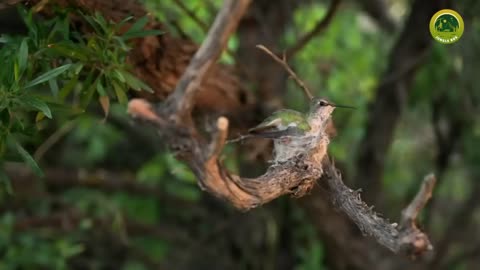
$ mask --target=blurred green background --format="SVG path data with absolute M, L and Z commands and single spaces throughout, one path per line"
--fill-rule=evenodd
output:
M 3 172 L 0 196 L 0 269 L 303 269 L 477 269 L 480 265 L 479 200 L 476 196 L 480 190 L 480 90 L 476 81 L 480 60 L 480 20 L 477 16 L 480 6 L 476 1 L 455 2 L 452 7 L 464 16 L 465 32 L 459 42 L 447 46 L 433 41 L 411 71 L 412 84 L 405 83 L 406 91 L 391 142 L 382 156 L 381 191 L 375 208 L 392 221 L 398 221 L 401 210 L 415 194 L 424 175 L 434 171 L 439 178 L 433 201 L 419 219 L 435 245 L 441 245 L 440 251 L 416 263 L 390 253 L 361 235 L 353 224 L 345 224 L 356 238 L 347 244 L 338 242 L 342 235 L 329 236 L 338 218 L 324 214 L 342 215 L 337 211 L 311 212 L 317 191 L 300 200 L 284 197 L 243 214 L 200 190 L 192 172 L 165 149 L 155 132 L 146 126 L 135 125 L 126 113 L 126 98 L 136 94 L 128 88 L 150 89 L 138 78 L 123 80 L 114 72 L 131 72 L 124 59 L 132 44 L 114 31 L 115 24 L 101 23 L 101 14 L 84 16 L 100 19 L 98 39 L 76 37 L 64 47 L 66 51 L 47 51 L 49 38 L 61 40 L 79 30 L 69 26 L 68 14 L 71 10 L 56 11 L 52 25 L 45 26 L 44 22 L 52 19 L 33 15 L 30 22 L 43 30 L 58 24 L 58 32 L 44 39 L 45 44 L 35 44 L 32 30 L 5 31 L 0 49 L 3 63 L 0 72 L 7 78 L 6 67 L 17 70 L 23 61 L 20 47 L 25 37 L 28 45 L 26 68 L 14 91 L 6 78 L 0 88 L 1 146 Z M 341 168 L 345 182 L 353 188 L 368 188 L 353 176 L 359 175 L 359 151 L 363 144 L 370 141 L 365 137 L 370 110 L 376 101 L 378 87 L 389 75 L 387 69 L 397 46 L 409 45 L 402 32 L 415 1 L 395 0 L 378 1 L 342 1 L 331 23 L 288 61 L 316 96 L 324 96 L 338 103 L 357 107 L 356 111 L 338 110 L 333 113 L 338 135 L 330 143 L 329 151 Z M 325 15 L 330 5 L 328 1 L 257 1 L 251 5 L 248 19 L 257 23 L 242 23 L 228 43 L 229 52 L 222 55 L 220 63 L 235 67 L 251 48 L 243 52 L 247 30 L 265 37 L 267 46 L 277 51 L 292 47 L 304 33 L 310 32 Z M 166 35 L 201 43 L 222 2 L 218 0 L 146 0 L 142 3 L 165 28 L 160 32 L 142 32 L 137 35 Z M 301 90 L 281 72 L 265 80 L 279 81 L 283 88 L 278 90 L 281 106 L 304 111 L 307 105 Z M 228 167 L 242 174 L 249 165 L 264 169 L 265 161 L 248 161 L 233 145 L 224 150 Z M 56 63 L 55 67 L 70 64 L 67 71 L 32 88 L 25 88 L 26 84 L 52 69 L 52 60 L 71 59 Z M 341 247 L 360 244 L 366 249 L 364 263 L 356 263 L 355 254 Z M 255 75 L 253 80 L 241 77 L 241 83 L 256 96 L 260 90 Z M 82 44 L 95 53 L 85 60 L 71 56 L 71 52 L 83 53 Z M 382 16 L 369 11 L 375 3 L 381 3 Z M 418 25 L 409 32 L 428 32 L 428 25 Z M 68 91 L 72 87 L 64 100 L 59 100 L 55 91 Z M 89 72 L 98 76 L 100 83 L 88 81 Z M 82 97 L 89 88 L 93 89 L 88 100 L 81 102 Z M 197 16 L 197 22 L 181 5 Z M 35 100 L 26 100 L 28 95 L 34 95 Z

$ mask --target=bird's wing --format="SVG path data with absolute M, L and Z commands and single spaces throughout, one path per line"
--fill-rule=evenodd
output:
M 280 114 L 287 115 L 282 118 L 283 120 L 283 124 L 287 127 L 289 123 L 291 124 L 293 123 L 295 128 L 296 127 L 304 131 L 309 131 L 311 128 L 304 114 L 300 113 L 300 112 L 288 109 L 284 109 L 274 113 L 274 117 L 276 114 Z
M 299 129 L 295 127 L 288 127 L 287 129 L 281 130 L 269 129 L 271 130 L 260 130 L 256 129 L 254 130 L 250 130 L 248 134 L 249 134 L 250 137 L 256 137 L 269 138 L 274 139 L 286 136 L 300 136 L 304 134 L 304 132 Z
M 281 110 L 274 113 L 257 126 L 249 130 L 249 134 L 253 136 L 259 137 L 270 138 L 276 138 L 284 136 L 299 136 L 304 134 L 304 130 L 309 130 L 310 128 L 307 121 L 304 118 L 302 114 L 296 111 L 290 110 Z

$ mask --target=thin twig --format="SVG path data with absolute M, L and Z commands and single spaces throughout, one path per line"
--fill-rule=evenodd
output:
M 290 48 L 286 50 L 287 54 L 291 57 L 301 50 L 304 46 L 308 44 L 313 38 L 322 32 L 327 28 L 334 16 L 338 8 L 339 4 L 342 0 L 331 0 L 329 8 L 326 14 L 316 25 L 311 31 L 307 33 L 302 37 L 301 37 L 297 43 Z
M 34 158 L 37 162 L 41 160 L 45 153 L 50 149 L 63 137 L 72 130 L 75 126 L 76 121 L 72 120 L 64 124 L 61 128 L 57 130 L 42 143 L 37 149 L 34 154 Z
M 208 32 L 209 28 L 207 24 L 202 20 L 191 10 L 186 6 L 182 0 L 172 0 L 177 6 L 193 20 L 205 33 Z
M 302 80 L 297 76 L 295 72 L 291 69 L 286 60 L 286 56 L 284 54 L 283 59 L 281 59 L 272 52 L 269 49 L 262 45 L 257 45 L 256 47 L 263 51 L 270 56 L 286 70 L 289 74 L 302 89 L 310 101 L 313 97 L 313 96 L 308 88 Z

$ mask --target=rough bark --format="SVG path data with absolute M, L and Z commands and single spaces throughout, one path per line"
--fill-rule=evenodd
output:
M 230 203 L 238 209 L 247 210 L 270 201 L 284 194 L 304 195 L 320 177 L 327 183 L 332 200 L 364 233 L 374 237 L 377 241 L 395 253 L 402 253 L 412 256 L 420 255 L 432 248 L 428 238 L 416 225 L 416 217 L 430 197 L 435 181 L 433 176 L 425 180 L 424 185 L 412 203 L 404 210 L 399 228 L 380 217 L 360 199 L 359 195 L 344 185 L 338 172 L 333 165 L 327 162 L 326 154 L 328 140 L 320 139 L 318 143 L 302 155 L 283 163 L 270 166 L 265 174 L 253 179 L 242 178 L 227 171 L 218 160 L 227 136 L 228 120 L 221 116 L 217 121 L 217 133 L 208 140 L 201 136 L 191 120 L 192 104 L 193 98 L 200 82 L 225 46 L 226 42 L 244 11 L 248 1 L 226 1 L 218 14 L 208 36 L 192 60 L 173 93 L 164 104 L 158 104 L 155 108 L 143 100 L 132 100 L 129 104 L 129 113 L 133 116 L 148 122 L 158 129 L 177 156 L 186 162 L 195 173 L 201 187 L 215 196 Z
M 326 153 L 326 145 L 320 145 L 305 156 L 297 158 L 289 163 L 269 168 L 265 175 L 255 179 L 245 179 L 227 172 L 218 160 L 227 135 L 228 120 L 222 117 L 218 119 L 216 126 L 218 132 L 210 138 L 204 138 L 195 127 L 191 118 L 193 107 L 202 103 L 198 101 L 205 80 L 215 72 L 215 62 L 225 45 L 227 38 L 234 30 L 249 1 L 233 1 L 226 1 L 204 44 L 197 52 L 187 67 L 183 68 L 182 77 L 170 85 L 175 85 L 175 91 L 169 95 L 165 103 L 153 107 L 141 100 L 131 100 L 129 108 L 131 114 L 150 123 L 160 130 L 166 141 L 181 159 L 185 161 L 197 175 L 201 186 L 216 196 L 229 202 L 240 209 L 248 209 L 265 203 L 283 194 L 304 195 L 322 174 L 321 162 Z M 366 205 L 362 202 L 346 187 L 341 183 L 341 179 L 334 174 L 335 169 L 329 168 L 330 174 L 325 174 L 329 186 L 334 201 L 338 203 L 340 209 L 344 210 L 351 219 L 382 243 L 395 252 L 404 251 L 408 254 L 422 253 L 428 248 L 428 241 L 422 240 L 422 244 L 417 245 L 417 236 L 423 236 L 422 232 L 416 230 L 406 243 L 399 237 L 400 233 L 390 224 L 379 218 L 372 212 L 368 212 Z M 136 67 L 148 74 L 148 70 L 140 69 L 151 64 L 157 71 L 159 50 L 161 37 L 140 40 L 136 50 L 142 56 L 132 60 Z M 163 99 L 171 92 L 172 87 L 167 91 L 160 85 L 153 85 Z M 168 81 L 168 77 L 157 75 L 150 75 L 157 80 Z M 106 6 L 113 9 L 110 5 L 93 5 L 86 8 L 97 9 Z M 186 64 L 187 53 L 183 52 L 185 59 L 174 65 Z M 411 44 L 407 42 L 407 47 L 416 47 L 417 43 Z M 214 86 L 205 91 L 209 96 Z M 348 220 L 346 219 L 341 223 L 348 227 Z M 125 14 L 124 8 L 115 14 Z M 414 223 L 406 224 L 411 228 L 415 229 Z M 397 81 L 393 80 L 390 84 L 396 87 Z M 380 238 L 385 231 L 389 237 Z M 77 3 L 84 4 L 89 1 L 78 1 Z M 405 245 L 411 247 L 404 250 Z M 140 72 L 140 76 L 147 76 Z M 151 58 L 156 60 L 150 63 Z M 368 224 L 375 226 L 369 228 Z M 410 74 L 409 69 L 405 73 Z

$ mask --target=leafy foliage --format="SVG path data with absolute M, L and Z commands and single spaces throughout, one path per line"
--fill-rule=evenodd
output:
M 162 34 L 156 30 L 143 30 L 148 21 L 147 17 L 140 18 L 123 34 L 122 29 L 133 17 L 126 18 L 119 23 L 105 20 L 100 14 L 88 15 L 83 13 L 79 14 L 88 24 L 92 31 L 88 36 L 71 29 L 66 10 L 49 20 L 34 20 L 32 11 L 20 9 L 23 20 L 28 29 L 27 37 L 1 36 L 0 60 L 3 70 L 0 75 L 0 164 L 7 160 L 15 160 L 19 157 L 31 167 L 38 175 L 42 175 L 42 171 L 24 145 L 37 130 L 36 126 L 46 117 L 52 120 L 58 107 L 73 114 L 84 111 L 93 99 L 97 99 L 107 116 L 110 108 L 110 99 L 114 99 L 124 105 L 127 101 L 126 92 L 130 89 L 152 91 L 152 89 L 132 74 L 126 60 L 130 48 L 127 42 L 134 38 Z
M 37 182 L 12 196 L 0 191 L 0 204 L 3 211 L 0 216 L 0 269 L 210 269 L 213 261 L 222 269 L 273 269 L 284 261 L 293 269 L 331 269 L 327 265 L 333 258 L 308 216 L 294 200 L 282 198 L 248 213 L 238 213 L 213 199 L 198 188 L 195 177 L 186 166 L 154 144 L 159 138 L 142 137 L 147 131 L 139 128 L 131 132 L 126 124 L 125 104 L 130 90 L 151 91 L 149 87 L 135 76 L 126 62 L 132 39 L 161 33 L 144 29 L 148 21 L 146 17 L 136 19 L 129 17 L 118 23 L 110 22 L 99 14 L 88 14 L 73 10 L 55 10 L 54 16 L 38 20 L 30 10 L 19 10 L 29 31 L 24 36 L 0 36 L 0 162 L 19 161 L 29 165 L 38 175 L 42 173 L 35 150 L 66 125 L 68 132 L 40 163 L 77 172 L 81 182 L 73 184 Z M 446 171 L 434 197 L 440 204 L 440 215 L 432 217 L 432 235 L 443 237 L 446 224 L 443 216 L 455 216 L 455 209 L 460 209 L 479 177 L 480 122 L 478 117 L 479 91 L 475 80 L 479 64 L 480 21 L 473 18 L 460 42 L 450 46 L 434 45 L 415 81 L 389 153 L 385 158 L 384 195 L 386 204 L 377 208 L 391 208 L 385 213 L 397 213 L 418 186 L 418 178 L 436 167 L 437 147 L 431 124 L 431 100 L 442 96 L 442 128 L 448 128 L 449 117 L 467 118 L 463 109 L 478 106 L 470 111 L 473 124 L 458 138 Z M 345 180 L 354 175 L 355 151 L 364 132 L 369 103 L 373 100 L 395 36 L 383 33 L 354 5 L 342 5 L 326 31 L 314 39 L 288 61 L 298 74 L 318 96 L 325 96 L 336 102 L 358 107 L 355 111 L 336 110 L 334 116 L 338 134 L 331 142 L 329 152 L 345 170 Z M 205 39 L 206 31 L 172 0 L 164 1 L 144 0 L 145 4 L 171 35 L 187 36 L 199 44 Z M 328 1 L 297 4 L 279 48 L 291 47 L 302 34 L 309 32 L 326 13 Z M 209 27 L 222 1 L 180 0 Z M 304 95 L 289 81 L 288 91 L 283 98 L 286 107 L 305 111 Z M 224 151 L 228 168 L 242 173 L 248 170 L 234 146 Z M 230 53 L 223 54 L 223 63 L 235 64 L 234 52 L 242 41 L 234 36 L 229 42 Z M 407 9 L 408 1 L 391 1 L 387 5 L 401 18 Z M 72 27 L 68 12 L 82 19 L 89 32 Z M 11 193 L 19 187 L 9 182 L 5 173 L 0 169 L 0 184 Z M 111 170 L 116 177 L 102 181 L 103 169 Z M 474 0 L 461 14 L 476 13 Z M 458 241 L 452 253 L 461 255 L 465 248 Z M 478 209 L 470 226 L 478 228 Z M 52 216 L 61 218 L 54 225 L 46 222 Z M 41 220 L 38 227 L 29 218 Z M 272 28 L 260 30 L 267 36 Z M 331 216 L 325 216 L 324 222 L 328 223 Z M 264 19 L 253 13 L 253 19 Z M 251 81 L 241 81 L 248 87 Z M 66 213 L 74 214 L 72 221 Z M 110 121 L 101 121 L 108 115 Z

